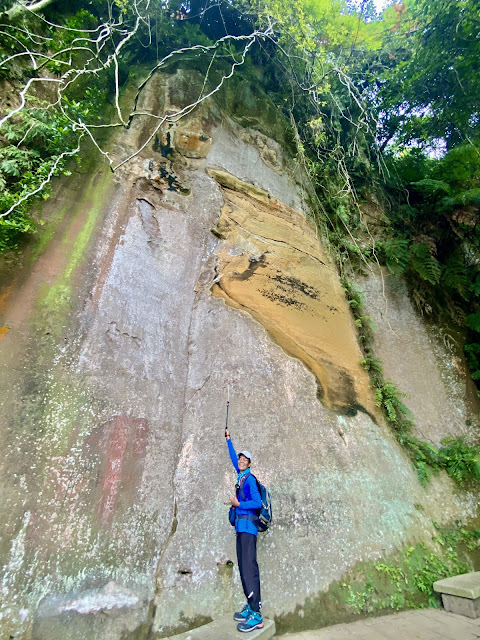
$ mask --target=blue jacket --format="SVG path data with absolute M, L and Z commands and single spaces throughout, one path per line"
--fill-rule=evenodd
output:
M 260 494 L 258 490 L 257 483 L 254 477 L 250 475 L 249 469 L 242 486 L 245 496 L 245 501 L 241 500 L 241 493 L 239 493 L 238 498 L 240 506 L 235 508 L 236 515 L 240 515 L 257 516 L 257 510 L 261 508 L 262 504 Z M 236 518 L 235 530 L 240 533 L 249 533 L 256 536 L 258 532 L 254 523 L 250 520 L 243 518 Z M 227 442 L 230 458 L 237 474 L 239 473 L 238 458 L 230 438 Z

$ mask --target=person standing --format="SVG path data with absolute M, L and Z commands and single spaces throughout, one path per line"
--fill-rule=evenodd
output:
M 236 487 L 236 496 L 230 496 L 230 501 L 235 510 L 236 549 L 238 565 L 243 589 L 247 602 L 241 611 L 234 613 L 233 619 L 238 622 L 237 629 L 242 632 L 248 632 L 264 627 L 261 611 L 260 575 L 257 560 L 257 552 L 256 548 L 258 531 L 256 525 L 258 518 L 258 511 L 262 505 L 261 498 L 256 479 L 251 473 L 250 467 L 252 458 L 250 451 L 243 450 L 237 456 L 230 436 L 230 432 L 226 429 L 225 434 L 230 458 L 237 474 Z

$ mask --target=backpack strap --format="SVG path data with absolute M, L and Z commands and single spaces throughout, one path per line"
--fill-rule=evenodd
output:
M 247 479 L 251 474 L 244 475 L 240 482 L 239 488 L 239 492 L 238 491 L 237 496 L 238 498 L 238 493 L 240 493 L 240 494 L 242 501 L 246 501 L 245 493 L 244 490 L 244 486 Z
M 256 476 L 251 473 L 250 472 L 250 476 L 254 478 L 256 482 L 259 493 L 261 494 L 261 485 L 259 481 Z
M 252 477 L 255 481 L 260 494 L 260 487 L 258 479 L 251 473 L 249 473 L 242 477 L 241 482 L 240 480 L 239 488 L 236 493 L 237 499 L 239 495 L 240 494 L 242 501 L 246 501 L 246 499 L 244 489 L 244 485 L 246 481 L 249 477 Z

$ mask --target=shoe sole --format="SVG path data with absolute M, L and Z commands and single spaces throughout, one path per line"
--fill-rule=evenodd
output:
M 257 629 L 263 629 L 264 627 L 264 623 L 260 623 L 247 629 L 239 629 L 237 625 L 237 629 L 239 632 L 243 632 L 247 633 L 253 631 Z
M 238 617 L 233 616 L 233 620 L 237 622 L 245 622 L 245 621 L 248 616 L 246 617 L 241 616 L 243 617 L 238 616 Z

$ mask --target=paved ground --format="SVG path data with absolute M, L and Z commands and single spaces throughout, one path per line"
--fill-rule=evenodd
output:
M 208 624 L 197 628 L 179 635 L 172 636 L 171 638 L 165 638 L 162 640 L 240 640 L 247 637 L 251 639 L 264 640 L 269 640 L 275 634 L 275 625 L 273 620 L 264 619 L 264 628 L 260 630 L 256 630 L 247 634 L 236 631 L 237 624 L 232 620 L 233 612 L 221 617 Z
M 472 619 L 445 612 L 444 610 L 428 609 L 424 610 L 408 611 L 392 615 L 368 619 L 348 624 L 342 624 L 317 630 L 273 637 L 279 640 L 475 640 L 480 639 L 480 618 Z

